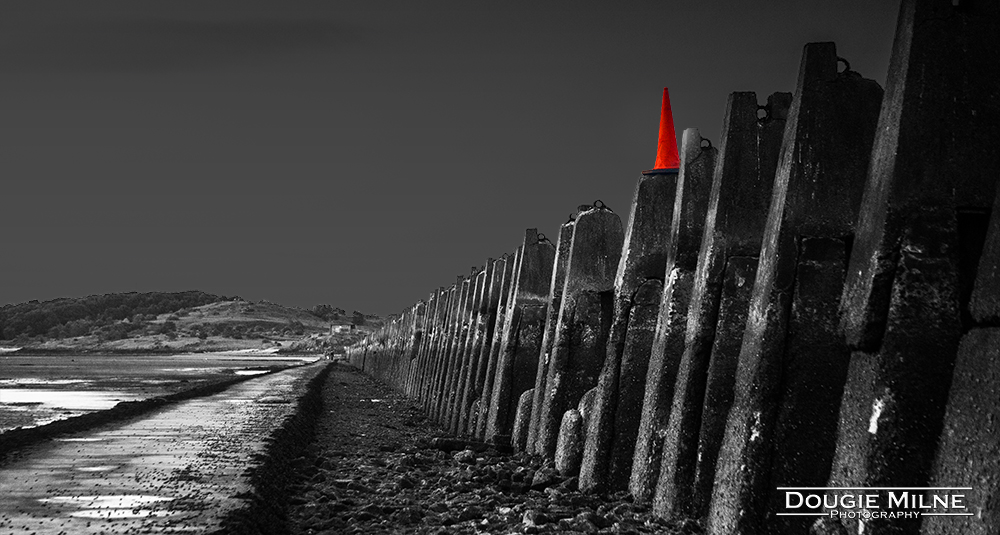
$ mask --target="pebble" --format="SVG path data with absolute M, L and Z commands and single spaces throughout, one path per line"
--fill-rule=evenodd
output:
M 696 521 L 668 522 L 653 518 L 646 506 L 632 503 L 628 493 L 603 496 L 578 493 L 576 477 L 561 477 L 552 463 L 524 453 L 502 453 L 478 443 L 448 437 L 420 414 L 417 406 L 354 370 L 343 366 L 335 368 L 324 390 L 325 411 L 317 425 L 315 442 L 308 448 L 308 459 L 295 467 L 296 490 L 289 516 L 289 532 L 295 534 L 328 532 L 341 533 L 389 534 L 398 532 L 428 534 L 523 534 L 552 532 L 691 535 L 704 532 Z M 392 404 L 363 402 L 373 398 L 392 400 Z M 315 502 L 328 500 L 317 508 Z

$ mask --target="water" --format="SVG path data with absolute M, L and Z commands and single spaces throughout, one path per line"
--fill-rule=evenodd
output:
M 134 401 L 166 395 L 193 387 L 203 382 L 267 372 L 265 368 L 291 366 L 313 361 L 317 357 L 286 357 L 273 355 L 221 354 L 149 355 L 84 355 L 28 356 L 0 353 L 0 432 L 20 427 L 32 427 L 98 410 L 108 409 L 123 401 Z

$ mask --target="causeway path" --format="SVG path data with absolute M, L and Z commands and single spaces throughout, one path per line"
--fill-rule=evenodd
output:
M 139 420 L 107 425 L 84 432 L 62 436 L 18 456 L 0 470 L 0 534 L 40 534 L 201 533 L 214 531 L 225 514 L 245 502 L 237 496 L 250 488 L 244 474 L 255 454 L 263 452 L 266 440 L 292 413 L 309 380 L 323 369 L 322 363 L 293 368 L 247 380 L 214 395 L 171 404 Z

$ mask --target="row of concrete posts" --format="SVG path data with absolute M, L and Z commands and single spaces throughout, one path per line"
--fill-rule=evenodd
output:
M 627 225 L 601 201 L 584 206 L 559 229 L 555 244 L 529 228 L 520 246 L 411 307 L 347 352 L 351 363 L 420 401 L 428 414 L 457 435 L 543 456 L 587 492 L 627 492 L 665 518 L 700 518 L 712 534 L 815 533 L 1000 533 L 1000 214 L 996 185 L 1000 172 L 1000 2 L 903 0 L 885 89 L 854 72 L 831 43 L 806 44 L 794 94 L 777 92 L 761 103 L 753 92 L 731 93 L 717 148 L 694 129 L 684 130 L 676 169 L 654 169 L 638 179 Z M 789 492 L 838 496 L 903 489 L 932 498 L 944 489 L 960 489 L 965 507 L 938 514 L 830 516 L 823 508 L 790 508 Z

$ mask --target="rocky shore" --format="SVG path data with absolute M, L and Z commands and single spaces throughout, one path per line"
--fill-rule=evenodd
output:
M 346 365 L 336 364 L 322 391 L 323 408 L 316 422 L 314 441 L 292 463 L 294 474 L 291 481 L 287 520 L 289 532 L 297 534 L 495 534 L 536 533 L 694 534 L 703 532 L 695 521 L 667 522 L 652 516 L 647 505 L 634 504 L 625 493 L 608 496 L 584 494 L 576 490 L 576 478 L 561 478 L 551 465 L 526 454 L 507 454 L 450 439 L 423 416 L 423 411 L 411 401 Z

